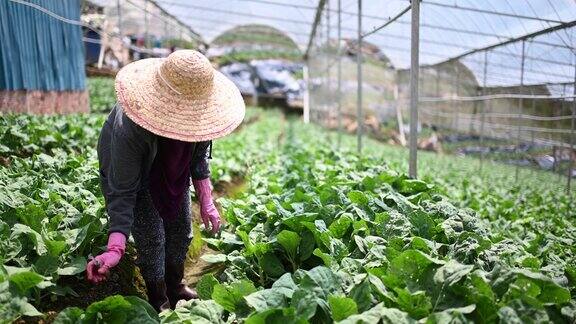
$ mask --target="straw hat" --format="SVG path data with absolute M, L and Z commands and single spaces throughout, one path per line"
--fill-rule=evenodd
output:
M 117 97 L 127 116 L 138 125 L 155 134 L 169 138 L 190 142 L 206 141 L 224 136 L 232 132 L 243 120 L 245 112 L 245 104 L 237 87 L 221 73 L 215 70 L 205 56 L 195 50 L 180 50 L 174 52 L 166 58 L 153 58 L 140 60 L 127 65 L 118 72 L 115 83 Z

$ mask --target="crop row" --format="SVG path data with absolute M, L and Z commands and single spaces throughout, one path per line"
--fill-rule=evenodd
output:
M 99 184 L 98 165 L 95 148 L 100 128 L 106 116 L 94 115 L 46 116 L 0 116 L 0 155 L 2 163 L 0 169 L 0 250 L 0 322 L 10 321 L 22 315 L 33 316 L 42 315 L 36 308 L 49 301 L 53 303 L 61 296 L 75 294 L 75 287 L 64 284 L 66 277 L 82 275 L 85 269 L 87 255 L 98 254 L 106 242 L 107 220 Z M 213 178 L 217 181 L 230 179 L 245 172 L 248 159 L 243 155 L 256 156 L 257 150 L 263 145 L 259 139 L 245 139 L 246 134 L 260 134 L 260 130 L 256 129 L 221 141 L 214 145 L 215 157 L 212 162 Z M 253 141 L 255 145 L 239 152 L 236 148 L 249 140 Z
M 478 182 L 476 188 L 461 185 L 466 181 L 478 181 L 476 177 L 450 179 L 462 173 L 462 169 L 450 166 L 430 182 L 410 179 L 398 172 L 391 148 L 371 143 L 365 156 L 359 157 L 353 153 L 352 139 L 345 137 L 342 151 L 333 149 L 334 135 L 296 122 L 289 122 L 277 141 L 278 127 L 268 128 L 259 157 L 250 161 L 247 174 L 249 182 L 246 192 L 238 199 L 221 199 L 227 224 L 220 237 L 203 239 L 219 253 L 203 256 L 204 260 L 217 264 L 220 270 L 202 277 L 197 286 L 201 299 L 180 305 L 176 310 L 163 313 L 158 317 L 133 298 L 115 296 L 84 309 L 71 308 L 60 314 L 76 323 L 97 316 L 116 316 L 120 312 L 152 321 L 203 323 L 228 323 L 237 321 L 251 323 L 289 322 L 400 323 L 426 322 L 431 323 L 463 322 L 502 323 L 535 322 L 571 322 L 575 319 L 576 304 L 572 296 L 575 289 L 573 241 L 576 233 L 573 222 L 564 212 L 568 202 L 567 198 L 548 200 L 555 189 L 542 190 L 538 196 L 532 186 L 527 188 L 537 201 L 510 207 L 514 212 L 505 213 L 509 199 L 523 199 L 521 194 L 491 189 L 499 184 Z M 471 205 L 481 213 L 469 208 L 460 208 L 467 203 L 452 198 L 473 195 L 480 190 L 487 203 Z M 486 171 L 487 178 L 503 178 L 496 166 L 494 172 Z M 269 124 L 282 126 L 282 120 L 272 116 Z M 435 167 L 432 157 L 424 157 L 430 160 L 429 171 Z M 501 183 L 504 188 L 514 188 L 510 183 Z M 241 152 L 250 143 L 235 149 Z M 383 161 L 392 161 L 392 167 L 388 167 Z

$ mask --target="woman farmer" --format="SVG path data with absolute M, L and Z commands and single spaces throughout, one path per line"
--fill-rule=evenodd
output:
M 217 232 L 220 225 L 220 217 L 212 198 L 208 162 L 211 156 L 212 140 L 229 134 L 240 124 L 244 116 L 245 108 L 241 94 L 232 82 L 213 68 L 208 60 L 197 51 L 181 50 L 173 53 L 164 59 L 154 58 L 141 60 L 127 65 L 117 75 L 115 85 L 118 101 L 103 126 L 98 145 L 101 184 L 110 221 L 107 251 L 91 260 L 87 266 L 87 279 L 95 284 L 105 281 L 111 268 L 117 265 L 124 253 L 127 238 L 132 233 L 138 254 L 137 261 L 146 285 L 149 302 L 159 311 L 172 307 L 181 299 L 190 300 L 197 294 L 183 283 L 185 257 L 191 240 L 191 218 L 189 188 L 191 178 L 200 206 L 200 216 L 206 228 Z

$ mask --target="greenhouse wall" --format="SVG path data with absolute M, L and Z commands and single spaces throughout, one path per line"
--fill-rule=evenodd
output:
M 79 22 L 81 1 L 77 0 L 54 1 L 46 0 L 30 0 L 26 4 L 10 1 L 0 1 L 0 39 L 8 41 L 0 42 L 0 112 L 21 112 L 44 114 L 79 112 L 88 111 L 88 96 L 86 90 L 85 66 L 81 27 L 73 22 Z M 44 8 L 53 13 L 49 16 L 34 6 Z

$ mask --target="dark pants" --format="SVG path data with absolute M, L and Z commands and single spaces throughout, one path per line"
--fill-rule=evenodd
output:
M 132 229 L 132 233 L 136 246 L 137 254 L 137 262 L 144 280 L 149 281 L 156 281 L 164 279 L 165 273 L 165 264 L 167 263 L 176 265 L 184 263 L 192 237 L 191 226 L 191 219 L 190 198 L 187 194 L 183 200 L 180 212 L 177 218 L 171 221 L 164 221 L 159 215 L 153 204 L 150 194 L 147 190 L 143 190 L 138 194 L 134 211 L 134 221 Z

